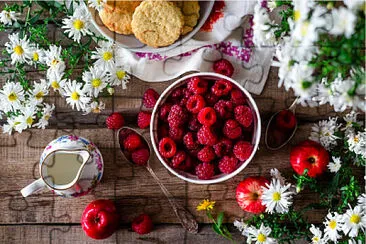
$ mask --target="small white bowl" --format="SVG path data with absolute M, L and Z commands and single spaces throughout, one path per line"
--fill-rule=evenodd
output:
M 167 88 L 164 91 L 160 96 L 153 110 L 151 120 L 152 124 L 150 127 L 150 134 L 153 148 L 156 154 L 160 161 L 171 173 L 184 180 L 192 183 L 199 184 L 212 184 L 222 182 L 229 179 L 233 177 L 242 171 L 248 164 L 252 159 L 257 151 L 261 135 L 261 120 L 259 112 L 256 104 L 249 92 L 242 87 L 234 80 L 221 74 L 206 72 L 196 73 L 185 76 L 179 79 L 172 84 Z M 254 114 L 253 121 L 253 134 L 251 143 L 254 145 L 253 150 L 249 158 L 244 162 L 233 172 L 229 174 L 221 174 L 215 175 L 212 179 L 208 180 L 201 180 L 195 175 L 175 169 L 169 166 L 164 159 L 160 154 L 158 148 L 158 138 L 157 131 L 159 108 L 165 101 L 170 94 L 175 88 L 185 84 L 188 79 L 197 76 L 202 77 L 206 79 L 214 80 L 223 79 L 228 80 L 241 90 L 245 95 L 247 99 L 248 105 L 252 110 Z

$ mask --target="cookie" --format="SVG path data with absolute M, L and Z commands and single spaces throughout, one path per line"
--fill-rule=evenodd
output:
M 182 33 L 182 35 L 184 35 L 192 31 L 193 29 L 197 24 L 198 20 L 200 16 L 200 6 L 198 2 L 199 1 L 175 1 L 174 4 L 180 8 L 184 17 L 184 25 Z
M 180 9 L 174 4 L 170 2 L 164 1 L 159 1 L 145 0 L 136 8 L 132 18 L 131 27 L 132 25 L 132 30 L 136 37 L 138 39 L 143 43 L 149 46 L 156 47 L 168 46 L 176 41 L 179 37 L 182 31 L 184 24 L 184 18 L 182 13 Z
M 132 16 L 136 8 L 136 7 L 140 5 L 141 1 L 109 1 L 103 6 L 103 10 L 98 13 L 104 25 L 110 30 L 117 33 L 126 35 L 133 34 L 131 26 Z

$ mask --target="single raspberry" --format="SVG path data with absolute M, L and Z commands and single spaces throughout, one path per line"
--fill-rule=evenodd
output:
M 231 100 L 236 106 L 243 105 L 246 103 L 246 98 L 244 94 L 241 90 L 236 88 L 231 91 Z
M 230 139 L 235 139 L 241 136 L 242 134 L 242 129 L 240 125 L 237 121 L 230 119 L 225 122 L 223 130 L 224 135 Z
M 170 95 L 170 99 L 175 102 L 179 102 L 184 96 L 184 88 L 182 87 L 178 87 L 174 89 Z
M 214 109 L 210 107 L 205 107 L 199 112 L 197 117 L 199 121 L 202 125 L 210 126 L 214 124 L 215 123 L 217 118 L 216 117 L 216 113 Z
M 111 115 L 107 117 L 106 122 L 107 128 L 110 129 L 119 129 L 124 126 L 124 117 L 119 113 L 112 113 Z
M 186 104 L 186 108 L 191 112 L 195 114 L 201 112 L 199 111 L 205 107 L 205 101 L 203 97 L 199 95 L 194 95 L 189 98 Z
M 183 94 L 184 98 L 188 98 L 187 99 L 194 95 L 194 93 L 187 88 L 183 88 Z
M 162 156 L 166 158 L 170 158 L 174 156 L 176 154 L 176 150 L 177 150 L 176 144 L 171 138 L 167 137 L 161 139 L 159 143 L 159 151 Z
M 131 157 L 133 162 L 139 165 L 146 165 L 148 160 L 149 160 L 150 154 L 149 150 L 146 148 L 140 148 L 142 149 L 137 149 L 137 150 L 132 152 Z
M 209 93 L 205 95 L 206 104 L 209 106 L 214 106 L 214 105 L 219 99 L 220 98 L 212 93 Z
M 201 125 L 198 120 L 196 116 L 192 116 L 194 117 L 191 117 L 190 121 L 189 119 L 188 127 L 191 131 L 195 131 L 195 132 L 199 130 L 201 126 Z
M 167 122 L 168 116 L 171 109 L 172 105 L 168 103 L 163 104 L 160 108 L 159 113 L 159 117 L 162 121 Z
M 213 66 L 213 68 L 214 72 L 225 75 L 226 76 L 230 77 L 232 76 L 234 72 L 234 68 L 232 64 L 227 60 L 226 59 L 223 59 L 216 61 Z
M 202 79 L 199 77 L 192 77 L 188 82 L 187 87 L 190 91 L 196 94 L 202 94 L 206 92 L 207 91 L 208 83 L 206 80 Z
M 185 163 L 187 156 L 186 152 L 182 151 L 178 151 L 174 156 L 172 159 L 172 166 L 173 168 L 177 168 L 181 169 L 184 168 L 185 164 Z
M 232 117 L 233 107 L 233 103 L 230 101 L 223 100 L 219 100 L 214 106 L 214 108 L 218 115 L 223 119 L 228 119 Z
M 174 140 L 174 141 L 179 142 L 183 139 L 184 133 L 184 131 L 182 127 L 170 127 L 169 130 L 169 137 Z
M 141 137 L 141 136 L 134 132 L 131 132 L 123 141 L 123 145 L 124 149 L 130 151 L 130 152 L 142 146 L 143 144 Z
M 150 233 L 153 227 L 153 224 L 151 218 L 146 214 L 141 214 L 141 215 L 134 219 L 132 223 L 132 230 L 137 233 L 141 235 L 145 234 Z
M 170 127 L 178 127 L 184 124 L 186 121 L 188 117 L 186 112 L 185 109 L 178 105 L 173 105 L 171 108 L 171 109 L 168 116 L 168 122 Z
M 233 152 L 236 158 L 241 161 L 244 161 L 249 158 L 253 150 L 253 146 L 249 142 L 245 141 L 240 141 L 236 143 L 234 147 Z
M 208 180 L 212 178 L 214 176 L 215 172 L 214 165 L 213 165 L 209 163 L 200 163 L 202 164 L 198 164 L 195 169 L 195 172 L 198 178 L 202 180 Z
M 151 114 L 152 116 L 151 112 L 141 111 L 138 114 L 137 123 L 139 127 L 139 128 L 143 129 L 149 127 L 151 119 Z
M 190 132 L 188 132 L 188 133 L 184 135 L 183 140 L 183 142 L 186 148 L 189 150 L 197 149 L 199 145 L 198 144 L 197 140 L 196 139 L 196 135 L 194 133 Z
M 231 140 L 227 138 L 224 138 L 218 143 L 213 146 L 214 151 L 218 158 L 219 156 L 220 158 L 231 153 L 233 146 L 233 144 Z
M 211 90 L 213 94 L 219 97 L 224 96 L 229 94 L 229 93 L 232 89 L 232 85 L 229 81 L 222 79 L 221 80 L 217 80 L 213 86 L 212 86 Z
M 197 133 L 197 137 L 200 144 L 205 145 L 207 145 L 212 146 L 216 144 L 218 139 L 217 138 L 216 134 L 214 133 L 210 127 L 203 125 L 199 130 Z
M 235 117 L 235 118 L 239 123 L 245 127 L 249 127 L 252 124 L 253 120 L 252 110 L 247 106 L 243 105 L 239 105 L 241 106 L 237 106 L 234 111 Z
M 214 149 L 210 146 L 206 146 L 200 150 L 197 155 L 197 157 L 200 161 L 208 163 L 215 159 L 215 154 Z
M 218 166 L 221 172 L 227 174 L 231 173 L 237 168 L 237 164 L 238 162 L 237 158 L 236 158 L 232 156 L 224 156 L 220 161 Z
M 293 112 L 289 110 L 283 110 L 277 114 L 276 119 L 276 126 L 278 129 L 291 130 L 295 128 L 296 126 L 297 121 L 295 116 Z
M 147 108 L 153 108 L 155 105 L 160 95 L 153 89 L 152 88 L 148 88 L 143 95 L 143 105 Z

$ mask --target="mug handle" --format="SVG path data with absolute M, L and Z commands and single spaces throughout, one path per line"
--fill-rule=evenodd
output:
M 22 189 L 21 192 L 22 196 L 25 197 L 26 197 L 32 194 L 37 191 L 38 191 L 42 189 L 46 186 L 45 183 L 42 178 L 40 178 L 36 180 Z

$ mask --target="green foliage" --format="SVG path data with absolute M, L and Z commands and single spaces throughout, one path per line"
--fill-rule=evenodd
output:
M 232 235 L 228 229 L 227 226 L 222 224 L 224 219 L 224 212 L 220 212 L 217 216 L 215 221 L 215 219 L 212 215 L 211 210 L 206 210 L 206 213 L 209 219 L 213 221 L 213 223 L 212 228 L 214 232 L 223 237 L 229 240 L 234 243 L 232 236 Z

